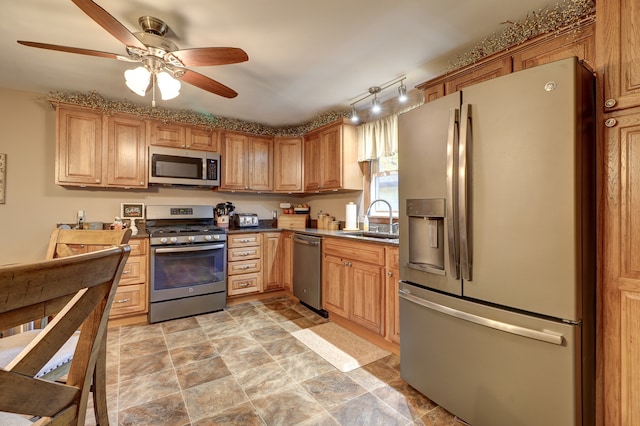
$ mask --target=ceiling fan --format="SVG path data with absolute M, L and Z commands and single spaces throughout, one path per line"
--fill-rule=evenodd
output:
M 155 86 L 158 85 L 163 99 L 171 99 L 179 95 L 180 81 L 187 83 L 214 94 L 233 99 L 238 94 L 234 90 L 210 78 L 186 68 L 194 66 L 207 66 L 231 64 L 247 61 L 249 56 L 241 49 L 228 47 L 209 47 L 186 49 L 180 49 L 172 42 L 164 37 L 170 29 L 162 20 L 149 16 L 140 17 L 138 21 L 143 31 L 133 33 L 96 3 L 90 0 L 72 0 L 74 4 L 108 32 L 126 46 L 127 56 L 123 55 L 81 48 L 18 40 L 20 44 L 32 47 L 140 63 L 140 67 L 125 72 L 127 86 L 142 97 L 151 89 L 153 93 L 152 105 L 155 106 Z

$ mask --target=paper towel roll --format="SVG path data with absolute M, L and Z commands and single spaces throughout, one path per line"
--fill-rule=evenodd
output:
M 357 229 L 357 206 L 352 201 L 346 205 L 346 212 L 345 229 L 350 230 Z

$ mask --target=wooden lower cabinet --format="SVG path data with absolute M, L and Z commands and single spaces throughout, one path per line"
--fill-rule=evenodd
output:
M 327 311 L 343 317 L 371 331 L 383 336 L 385 332 L 385 317 L 384 312 L 385 300 L 384 285 L 386 281 L 384 275 L 385 250 L 383 245 L 354 242 L 350 240 L 334 239 L 324 239 L 323 246 L 323 276 L 322 280 L 323 308 Z
M 243 295 L 262 291 L 263 276 L 262 271 L 262 236 L 258 233 L 250 233 L 232 234 L 228 236 L 227 269 L 228 280 L 227 281 L 227 296 L 234 296 Z
M 228 252 L 227 261 L 228 289 L 227 293 L 229 297 L 280 290 L 287 288 L 292 291 L 292 232 L 284 232 L 276 231 L 272 232 L 236 233 L 228 235 Z
M 598 339 L 603 356 L 602 371 L 599 376 L 603 382 L 603 413 L 605 425 L 640 425 L 640 335 L 640 238 L 640 216 L 637 211 L 640 203 L 640 107 L 607 114 L 602 119 L 604 134 L 604 182 L 602 186 L 603 259 L 601 292 L 602 332 Z
M 129 241 L 131 252 L 123 271 L 109 315 L 110 320 L 117 320 L 121 323 L 126 323 L 127 318 L 132 318 L 134 322 L 145 320 L 148 312 L 149 287 L 148 278 L 149 252 L 149 241 L 145 238 L 134 238 Z
M 263 260 L 263 269 L 264 273 L 263 282 L 263 291 L 276 290 L 280 290 L 284 288 L 283 278 L 284 272 L 283 268 L 284 250 L 284 244 L 283 237 L 281 232 L 266 232 L 262 234 Z
M 385 338 L 397 344 L 400 344 L 400 330 L 399 307 L 399 299 L 398 295 L 399 285 L 399 251 L 398 247 L 392 247 L 388 246 L 385 248 L 386 294 L 386 329 Z

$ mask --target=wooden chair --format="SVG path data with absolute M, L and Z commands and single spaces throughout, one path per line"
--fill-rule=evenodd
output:
M 23 416 L 36 416 L 35 424 L 72 424 L 83 425 L 94 370 L 107 330 L 108 313 L 115 296 L 117 285 L 130 252 L 128 244 L 99 251 L 62 258 L 0 267 L 0 329 L 7 329 L 42 317 L 53 316 L 53 320 L 4 368 L 0 370 L 0 411 L 4 412 L 0 418 L 0 424 L 32 424 Z M 39 372 L 79 328 L 81 329 L 67 378 L 66 383 L 54 382 L 36 378 Z
M 132 233 L 131 229 L 119 230 L 80 230 L 55 228 L 51 234 L 46 254 L 46 259 L 51 259 L 95 251 L 111 246 L 128 243 Z M 93 398 L 96 421 L 99 426 L 109 426 L 106 393 L 106 338 L 101 348 L 94 372 Z M 55 375 L 49 373 L 50 378 L 59 378 L 65 371 L 61 367 Z

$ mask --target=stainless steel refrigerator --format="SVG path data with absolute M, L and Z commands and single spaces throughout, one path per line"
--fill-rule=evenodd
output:
M 595 194 L 594 77 L 575 57 L 524 70 L 474 85 L 428 103 L 399 116 L 400 292 L 401 375 L 408 383 L 435 402 L 472 425 L 573 425 L 594 423 L 595 329 Z

